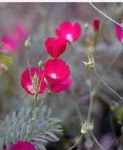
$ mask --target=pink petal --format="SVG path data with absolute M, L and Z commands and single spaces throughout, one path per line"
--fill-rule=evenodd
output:
M 4 35 L 1 40 L 2 42 L 2 46 L 1 51 L 12 51 L 10 52 L 15 51 L 15 49 L 16 49 L 18 45 L 16 40 L 12 37 L 8 35 Z
M 79 39 L 81 32 L 81 27 L 79 23 L 75 23 L 73 26 L 73 34 L 74 40 L 75 40 Z
M 10 150 L 36 150 L 33 144 L 29 142 L 25 141 L 17 141 L 16 143 L 11 146 Z
M 69 77 L 70 73 L 70 69 L 68 65 L 61 59 L 48 59 L 45 63 L 44 65 L 45 73 L 47 79 L 50 85 L 51 84 L 52 84 L 64 81 L 65 80 Z
M 46 88 L 46 83 L 44 77 L 45 77 L 44 75 L 44 71 L 37 67 L 30 67 L 32 68 L 28 68 L 23 71 L 21 75 L 21 84 L 22 86 L 29 94 L 34 95 L 35 93 L 34 89 L 33 88 L 32 79 L 34 75 L 38 75 L 37 76 L 39 80 L 39 92 L 40 94 L 45 92 Z
M 115 33 L 118 40 L 122 43 L 123 43 L 123 27 L 122 29 L 119 25 L 115 25 Z
M 65 36 L 65 35 L 68 31 L 72 29 L 72 25 L 71 22 L 66 22 L 68 21 L 61 23 L 57 29 L 56 28 L 56 33 L 58 36 L 62 36 L 61 35 Z
M 4 52 L 15 52 L 16 49 L 17 51 L 17 49 L 25 38 L 26 38 L 28 34 L 25 28 L 19 25 L 17 25 L 15 29 L 15 32 L 12 34 L 6 34 L 2 36 L 1 40 L 2 44 L 2 48 L 0 50 Z
M 26 38 L 27 34 L 28 34 L 27 29 L 26 29 L 21 25 L 16 25 L 15 31 L 14 34 L 14 38 L 19 41 L 24 40 L 22 39 Z
M 58 57 L 59 56 L 64 52 L 67 45 L 67 41 L 66 40 L 62 38 L 57 38 L 59 37 L 56 38 L 50 37 L 48 38 L 47 38 L 45 42 L 45 46 L 47 50 L 48 53 L 53 57 Z
M 63 24 L 62 22 L 56 30 L 56 32 L 57 36 L 61 37 L 69 41 L 70 42 L 74 41 L 79 39 L 81 32 L 81 27 L 79 23 L 65 22 L 63 22 Z
M 57 84 L 52 84 L 50 85 L 51 91 L 57 93 L 66 91 L 66 90 L 70 89 L 71 85 L 72 87 L 73 81 L 74 80 L 68 79 L 64 81 Z

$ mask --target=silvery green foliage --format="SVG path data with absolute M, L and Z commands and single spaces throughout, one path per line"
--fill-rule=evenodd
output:
M 62 129 L 60 124 L 60 120 L 56 119 L 58 118 L 51 117 L 51 110 L 45 105 L 41 104 L 38 106 L 32 107 L 28 106 L 28 107 L 23 106 L 20 110 L 19 112 L 13 112 L 12 114 L 7 116 L 4 121 L 1 121 L 0 128 L 0 149 L 2 149 L 4 143 L 7 144 L 14 143 L 18 140 L 27 140 L 33 143 L 37 148 L 38 149 L 45 150 L 45 145 L 50 141 L 52 142 L 60 140 L 58 136 L 62 133 Z

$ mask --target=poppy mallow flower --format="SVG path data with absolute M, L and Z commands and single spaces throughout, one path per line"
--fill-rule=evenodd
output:
M 122 43 L 123 43 L 123 27 L 120 26 L 116 24 L 115 27 L 115 33 L 118 40 Z M 122 26 L 123 26 L 123 25 L 122 24 Z
M 16 40 L 17 41 L 22 41 L 27 38 L 28 34 L 28 32 L 26 28 L 24 26 L 17 24 L 15 28 L 15 32 L 14 32 L 13 36 Z
M 9 150 L 36 150 L 35 146 L 31 143 L 27 141 L 17 141 L 16 143 L 11 145 Z
M 7 52 L 15 52 L 20 45 L 21 45 L 22 41 L 26 39 L 28 34 L 27 30 L 22 26 L 21 25 L 17 25 L 15 28 L 15 31 L 12 33 L 11 34 L 9 33 L 4 34 L 1 38 L 1 46 L 0 51 Z
M 4 35 L 3 35 L 1 39 L 2 45 L 2 46 L 1 50 L 5 52 L 6 51 L 11 51 L 12 52 L 16 50 L 17 46 L 17 42 L 11 35 L 7 34 L 6 34 Z
M 52 92 L 57 93 L 63 92 L 69 90 L 73 83 L 73 80 L 70 78 L 69 78 L 64 81 L 60 82 L 56 84 L 50 84 L 50 88 Z
M 81 32 L 81 27 L 79 23 L 75 22 L 62 22 L 56 29 L 56 35 L 59 37 L 66 39 L 68 42 L 72 42 L 78 40 L 80 36 Z
M 50 55 L 53 57 L 58 57 L 59 56 L 64 52 L 67 45 L 67 41 L 65 39 L 57 37 L 48 37 L 45 42 L 45 46 L 48 53 Z
M 100 28 L 100 19 L 96 17 L 96 19 L 95 17 L 92 21 L 92 27 L 94 31 L 94 32 L 98 32 Z
M 30 94 L 33 95 L 37 94 L 41 94 L 45 92 L 46 88 L 46 84 L 45 79 L 44 72 L 41 68 L 37 67 L 30 67 L 28 68 L 27 68 L 22 72 L 21 77 L 21 84 L 24 89 Z
M 65 63 L 62 59 L 58 59 L 59 58 L 55 59 L 48 59 L 44 64 L 45 75 L 47 80 L 49 84 L 56 84 L 65 81 L 70 75 L 70 70 L 69 65 Z
M 66 64 L 62 59 L 58 59 L 58 58 L 56 59 L 50 59 L 45 62 L 44 67 L 45 72 L 45 76 L 47 80 L 49 89 L 52 92 L 57 93 L 65 91 L 69 89 L 70 89 L 71 85 L 72 85 L 73 81 L 70 76 L 71 76 L 70 68 L 68 64 Z

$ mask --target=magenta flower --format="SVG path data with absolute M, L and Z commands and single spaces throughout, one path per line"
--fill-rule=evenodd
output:
M 15 31 L 13 37 L 14 35 L 14 37 L 17 41 L 21 41 L 25 39 L 27 37 L 28 33 L 26 28 L 21 25 L 16 25 Z
M 37 94 L 41 94 L 45 92 L 48 89 L 52 92 L 58 93 L 61 92 L 68 90 L 71 86 L 73 82 L 71 78 L 70 80 L 70 69 L 68 65 L 61 59 L 48 59 L 44 64 L 44 70 L 38 67 L 34 67 L 28 68 L 23 71 L 21 75 L 21 84 L 22 86 L 26 91 L 27 92 L 32 95 Z
M 68 90 L 71 86 L 73 82 L 70 78 L 70 69 L 68 65 L 61 59 L 49 59 L 49 61 L 48 59 L 44 65 L 45 73 L 46 78 L 48 82 L 48 87 L 50 88 L 49 90 L 56 93 L 62 92 Z
M 67 80 L 70 74 L 70 69 L 68 65 L 61 59 L 50 59 L 46 61 L 44 65 L 45 73 L 46 78 L 49 84 L 54 84 L 52 85 L 57 84 L 58 84 L 66 80 L 66 78 Z
M 51 37 L 47 38 L 45 42 L 45 46 L 47 50 L 48 54 L 49 54 L 53 57 L 58 57 L 59 56 L 64 52 L 67 45 L 67 41 L 65 39 L 57 37 L 57 38 L 56 38 Z
M 13 34 L 8 34 L 8 33 L 4 35 L 1 37 L 2 47 L 0 50 L 4 52 L 15 52 L 22 42 L 27 36 L 28 33 L 27 32 L 25 28 L 21 26 L 17 25 Z
M 32 143 L 25 141 L 17 141 L 14 145 L 13 143 L 10 149 L 11 150 L 36 150 L 36 149 Z
M 96 19 L 95 17 L 92 21 L 92 26 L 94 31 L 97 32 L 99 31 L 100 27 L 100 19 L 96 17 Z
M 6 34 L 5 36 L 4 34 L 1 40 L 2 42 L 2 49 L 1 50 L 5 52 L 6 50 L 7 52 L 10 51 L 12 52 L 16 50 L 17 46 L 17 41 L 11 36 Z
M 70 42 L 78 40 L 80 36 L 81 32 L 81 27 L 79 23 L 67 22 L 63 22 L 63 24 L 62 22 L 56 30 L 56 32 L 57 36 L 58 36 L 65 39 Z
M 115 27 L 115 33 L 118 40 L 122 43 L 123 43 L 123 28 L 116 24 Z
M 29 67 L 31 68 L 27 68 L 22 72 L 21 77 L 21 83 L 22 87 L 30 94 L 33 95 L 37 93 L 38 92 L 40 94 L 45 92 L 46 88 L 46 84 L 44 76 L 44 71 L 38 67 Z
M 50 87 L 52 92 L 57 93 L 63 92 L 70 89 L 71 85 L 72 87 L 73 80 L 72 80 L 68 78 L 68 79 L 65 80 L 65 81 L 55 84 L 51 84 Z

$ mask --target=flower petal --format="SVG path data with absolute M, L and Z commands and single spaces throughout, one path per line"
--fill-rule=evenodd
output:
M 56 93 L 63 92 L 67 90 L 72 86 L 73 80 L 69 79 L 68 79 L 64 81 L 56 84 L 52 84 L 50 85 L 51 91 Z
M 62 22 L 56 30 L 56 35 L 65 39 L 69 41 L 70 42 L 74 41 L 79 39 L 81 32 L 81 27 L 79 23 L 65 22 L 63 22 L 63 24 Z
M 65 39 L 61 38 L 56 38 L 50 37 L 48 38 L 47 38 L 45 42 L 45 46 L 47 50 L 48 53 L 53 57 L 58 57 L 59 56 L 64 52 L 67 45 L 67 41 Z
M 11 150 L 36 150 L 33 144 L 27 141 L 17 141 L 14 145 L 13 143 L 10 149 Z
M 122 43 L 123 43 L 123 27 L 122 29 L 119 25 L 115 25 L 115 31 L 117 39 Z
M 36 92 L 33 86 L 33 82 L 32 80 L 34 79 L 32 79 L 34 76 L 35 75 L 37 76 L 39 84 L 38 87 L 39 85 L 39 92 L 40 94 L 45 92 L 46 88 L 46 83 L 44 77 L 44 71 L 37 67 L 30 67 L 32 68 L 28 68 L 23 71 L 21 75 L 21 84 L 22 86 L 29 94 L 34 95 Z
M 12 52 L 13 50 L 14 52 L 17 47 L 17 42 L 13 37 L 6 34 L 4 35 L 3 36 L 1 40 L 2 44 L 1 52 L 2 51 L 11 51 Z
M 70 73 L 70 69 L 68 65 L 61 59 L 51 59 L 47 60 L 44 64 L 45 74 L 47 79 L 50 85 L 51 84 L 52 84 L 64 81 L 65 80 L 69 77 Z

